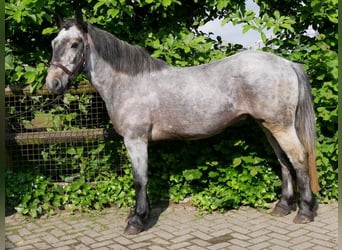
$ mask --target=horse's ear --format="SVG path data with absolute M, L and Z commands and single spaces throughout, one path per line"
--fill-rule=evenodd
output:
M 61 30 L 63 25 L 63 20 L 57 12 L 54 14 L 54 16 L 55 22 L 58 28 Z
M 83 19 L 83 15 L 81 9 L 77 9 L 75 12 L 75 18 L 77 26 L 85 32 L 87 32 L 87 26 L 84 22 Z
M 77 9 L 75 12 L 75 16 L 76 24 L 80 26 L 84 25 L 83 24 L 83 15 L 80 9 Z

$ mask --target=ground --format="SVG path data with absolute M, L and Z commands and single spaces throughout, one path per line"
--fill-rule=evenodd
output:
M 177 249 L 197 250 L 236 249 L 250 249 L 254 250 L 263 249 L 296 249 L 300 250 L 309 249 L 323 250 L 328 249 L 337 249 L 338 215 L 338 208 L 337 201 L 329 204 L 320 204 L 315 222 L 303 225 L 293 224 L 294 213 L 282 218 L 272 217 L 268 211 L 246 207 L 224 213 L 215 212 L 201 215 L 197 209 L 189 205 L 160 205 L 152 209 L 150 223 L 147 230 L 138 235 L 130 236 L 123 234 L 126 223 L 128 209 L 109 208 L 100 213 L 71 215 L 67 213 L 62 213 L 48 218 L 32 219 L 16 214 L 9 215 L 5 217 L 6 229 L 6 249 L 15 249 L 19 250 L 30 249 L 57 249 L 61 250 L 74 249 L 98 249 L 102 250 L 109 249 L 146 249 L 150 250 Z

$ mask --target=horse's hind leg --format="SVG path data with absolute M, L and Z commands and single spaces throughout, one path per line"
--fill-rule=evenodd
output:
M 281 148 L 270 132 L 266 128 L 262 127 L 274 151 L 278 158 L 278 160 L 281 166 L 282 180 L 282 194 L 280 199 L 275 207 L 271 213 L 272 215 L 277 216 L 283 216 L 287 215 L 292 211 L 296 211 L 296 203 L 294 191 L 294 187 L 293 174 L 294 170 L 285 152 Z
M 300 196 L 299 209 L 298 213 L 294 220 L 295 223 L 307 223 L 313 220 L 316 214 L 317 205 L 316 200 L 311 190 L 310 185 L 310 181 L 307 158 L 309 157 L 298 137 L 294 125 L 286 128 L 280 126 L 276 126 L 271 124 L 263 123 L 262 125 L 270 131 L 282 150 L 286 155 L 288 160 L 294 168 L 296 175 L 297 179 L 297 183 L 299 187 Z

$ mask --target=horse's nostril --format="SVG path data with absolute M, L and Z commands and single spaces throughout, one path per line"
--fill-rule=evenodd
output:
M 54 78 L 52 81 L 52 85 L 53 89 L 57 90 L 58 89 L 61 87 L 61 82 L 58 78 Z
M 50 75 L 48 75 L 46 79 L 46 86 L 48 90 L 52 93 L 57 94 L 62 94 L 60 93 L 64 92 L 65 88 L 63 84 L 62 79 L 58 77 Z

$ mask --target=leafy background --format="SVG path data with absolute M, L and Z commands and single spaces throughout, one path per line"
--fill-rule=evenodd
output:
M 166 60 L 169 64 L 182 67 L 207 63 L 234 54 L 243 47 L 241 45 L 223 43 L 221 38 L 213 39 L 207 34 L 199 31 L 199 27 L 209 21 L 218 18 L 223 19 L 223 23 L 242 24 L 244 33 L 251 29 L 258 31 L 265 46 L 262 50 L 270 51 L 286 58 L 303 64 L 311 80 L 317 124 L 317 160 L 321 190 L 317 195 L 321 203 L 338 199 L 337 178 L 337 83 L 338 78 L 337 57 L 337 0 L 272 1 L 254 0 L 260 7 L 259 14 L 247 9 L 243 1 L 231 0 L 191 0 L 140 0 L 134 1 L 112 0 L 87 0 L 81 5 L 86 20 L 116 35 L 121 39 L 146 48 L 153 56 Z M 277 199 L 280 190 L 279 167 L 274 155 L 258 126 L 251 121 L 246 121 L 235 125 L 222 134 L 206 140 L 191 142 L 172 142 L 152 144 L 149 149 L 149 160 L 150 170 L 149 192 L 153 203 L 166 198 L 178 202 L 190 196 L 193 204 L 208 211 L 229 209 L 244 205 L 263 207 Z M 134 206 L 134 196 L 130 166 L 126 151 L 121 142 L 106 141 L 99 145 L 98 151 L 108 148 L 112 148 L 104 159 L 109 169 L 121 169 L 121 172 L 113 171 L 99 177 L 95 181 L 89 182 L 88 176 L 82 173 L 67 186 L 62 187 L 52 182 L 50 177 L 30 172 L 13 172 L 9 169 L 6 174 L 6 203 L 8 207 L 14 207 L 20 213 L 34 217 L 54 213 L 60 209 L 67 209 L 71 211 L 89 211 L 115 204 L 119 206 Z M 73 1 L 31 0 L 8 0 L 5 4 L 6 36 L 5 53 L 5 62 L 6 84 L 25 86 L 30 85 L 32 93 L 43 86 L 47 68 L 47 64 L 51 57 L 50 42 L 58 31 L 53 24 L 53 15 L 56 10 L 64 17 L 73 17 Z M 90 156 L 81 149 L 68 149 L 69 153 L 81 158 Z M 310 25 L 319 32 L 319 36 L 311 38 L 305 35 L 306 30 Z M 78 119 L 77 114 L 65 117 L 70 123 L 69 129 L 73 129 L 72 121 Z M 272 38 L 267 38 L 264 30 L 271 30 L 273 34 Z M 124 160 L 118 161 L 111 159 L 113 154 Z M 67 98 L 82 100 L 79 96 Z

